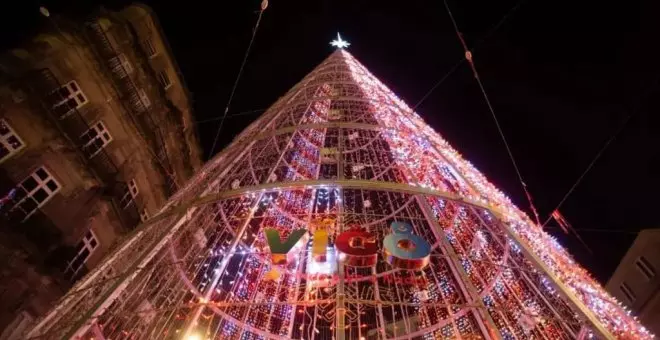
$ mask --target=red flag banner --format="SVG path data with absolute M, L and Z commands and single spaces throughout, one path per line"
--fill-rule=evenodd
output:
M 568 222 L 564 217 L 557 209 L 552 212 L 552 216 L 566 234 L 569 234 L 569 228 L 571 228 L 570 224 Z

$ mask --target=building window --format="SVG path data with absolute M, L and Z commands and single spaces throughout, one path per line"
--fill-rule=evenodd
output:
M 77 275 L 91 255 L 98 246 L 98 241 L 96 237 L 90 229 L 76 247 L 76 253 L 73 258 L 69 263 L 65 271 L 65 275 L 68 279 L 73 280 L 75 279 Z
M 140 99 L 143 104 L 145 108 L 149 108 L 151 105 L 150 99 L 149 98 L 145 91 L 143 89 L 139 89 L 139 91 L 138 91 Z
M 45 167 L 42 166 L 35 171 L 21 182 L 17 189 L 13 200 L 17 202 L 12 211 L 18 214 L 23 221 L 27 220 L 31 215 L 44 205 L 58 192 L 61 187 Z
M 112 141 L 112 137 L 107 130 L 103 123 L 100 121 L 90 127 L 81 137 L 81 141 L 83 145 L 83 149 L 88 158 L 91 158 L 98 154 L 104 147 Z
M 86 97 L 75 80 L 74 80 L 54 91 L 49 95 L 47 99 L 50 104 L 55 116 L 61 119 L 64 118 L 70 114 L 76 109 L 80 108 L 88 102 Z
M 9 158 L 18 152 L 25 147 L 25 144 L 16 133 L 9 125 L 4 119 L 0 119 L 0 163 Z
M 648 280 L 651 280 L 656 274 L 654 267 L 648 261 L 645 257 L 642 256 L 637 259 L 635 263 L 637 268 L 641 271 Z
M 163 87 L 163 88 L 167 89 L 168 88 L 172 85 L 171 81 L 166 71 L 167 70 L 163 70 L 158 73 L 158 80 Z
M 157 53 L 157 52 L 155 48 L 151 39 L 146 39 L 144 43 L 145 51 L 146 52 L 148 57 L 152 57 L 156 55 Z
M 141 213 L 140 214 L 141 221 L 144 222 L 148 220 L 149 218 L 150 217 L 148 212 L 147 209 L 143 209 Z
M 625 282 L 621 284 L 620 288 L 626 297 L 631 303 L 635 301 L 636 297 L 635 295 L 629 286 L 628 286 Z
M 130 192 L 133 197 L 136 197 L 139 192 L 137 185 L 135 181 L 136 180 L 131 180 L 128 185 Z
M 133 72 L 133 69 L 131 64 L 125 54 L 119 54 L 118 57 L 121 64 L 121 65 L 127 74 L 129 74 Z
M 120 205 L 122 209 L 126 209 L 127 208 L 132 204 L 134 203 L 134 199 L 138 196 L 139 190 L 136 183 L 134 179 L 133 179 L 131 180 L 130 180 L 120 201 Z

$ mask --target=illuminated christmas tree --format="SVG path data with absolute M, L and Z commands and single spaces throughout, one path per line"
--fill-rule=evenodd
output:
M 411 338 L 416 339 L 537 339 L 608 338 L 640 339 L 652 337 L 550 236 L 544 232 L 416 114 L 342 47 L 347 46 L 338 38 L 338 49 L 283 96 L 208 164 L 168 202 L 159 215 L 148 221 L 77 285 L 29 334 L 54 339 L 82 336 L 86 339 L 353 339 Z

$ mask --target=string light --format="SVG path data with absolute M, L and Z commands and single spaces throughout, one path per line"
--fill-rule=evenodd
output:
M 572 338 L 587 323 L 554 287 L 554 281 L 524 255 L 528 249 L 535 254 L 549 271 L 595 314 L 604 327 L 618 338 L 646 339 L 652 336 L 580 266 L 567 253 L 554 238 L 544 232 L 418 116 L 344 49 L 338 51 L 252 125 L 220 156 L 212 160 L 173 199 L 179 203 L 203 196 L 203 190 L 210 192 L 245 189 L 257 184 L 323 179 L 331 183 L 337 179 L 395 183 L 445 192 L 480 204 L 484 209 L 437 197 L 396 192 L 374 186 L 368 190 L 332 185 L 254 191 L 198 207 L 167 245 L 173 266 L 154 261 L 153 273 L 141 276 L 125 289 L 126 301 L 149 299 L 152 306 L 163 310 L 158 329 L 148 335 L 128 316 L 130 303 L 115 304 L 99 319 L 104 321 L 103 331 L 107 338 L 130 337 L 182 337 L 181 324 L 194 324 L 195 329 L 208 329 L 203 338 L 261 339 L 273 336 L 292 339 L 329 338 L 338 331 L 346 331 L 346 338 L 385 337 L 386 332 L 423 331 L 423 339 L 483 338 L 482 326 L 506 339 L 525 338 Z M 382 239 L 392 221 L 409 221 L 417 233 L 434 245 L 429 265 L 422 271 L 415 273 L 390 268 L 381 257 L 374 268 L 337 266 L 334 236 L 351 226 L 360 226 Z M 328 262 L 316 263 L 310 253 L 310 243 L 300 242 L 291 251 L 295 258 L 284 266 L 272 266 L 263 228 L 275 228 L 284 239 L 297 228 L 309 229 L 329 220 Z M 340 277 L 345 301 L 345 330 L 335 329 Z M 379 129 L 337 128 L 332 122 L 366 124 Z M 283 130 L 303 124 L 320 124 L 321 128 Z M 199 318 L 194 313 L 201 304 L 203 312 Z M 250 139 L 260 133 L 268 137 Z M 249 139 L 251 149 L 243 150 Z

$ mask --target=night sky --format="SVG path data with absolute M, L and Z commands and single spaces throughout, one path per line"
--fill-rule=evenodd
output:
M 633 2 L 518 0 L 477 1 L 473 0 L 448 0 L 468 45 L 473 49 L 475 62 L 520 169 L 544 220 L 601 148 L 632 112 L 632 119 L 561 208 L 563 214 L 581 234 L 593 252 L 593 256 L 572 236 L 564 235 L 552 221 L 550 231 L 601 281 L 607 280 L 639 230 L 656 227 L 660 163 L 658 128 L 660 86 L 658 1 Z M 412 106 L 464 56 L 442 1 L 316 1 L 270 0 L 229 113 L 266 109 L 334 50 L 328 44 L 338 31 L 352 44 L 348 50 L 391 89 Z M 187 1 L 146 1 L 156 11 L 192 95 L 201 141 L 208 157 L 219 121 L 209 121 L 222 115 L 257 17 L 260 0 L 204 2 Z M 421 116 L 526 212 L 528 205 L 497 129 L 467 63 L 463 63 L 416 109 Z M 79 12 L 90 6 L 90 1 L 66 2 L 47 1 L 43 3 L 26 3 L 16 10 L 3 10 L 0 19 L 3 46 L 10 46 L 31 33 L 43 20 L 37 8 L 44 4 L 54 13 Z M 221 133 L 219 146 L 225 146 L 242 129 L 259 116 L 260 112 L 228 118 Z M 128 1 L 93 1 L 117 9 Z M 509 12 L 507 19 L 493 32 L 493 28 Z

